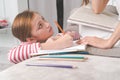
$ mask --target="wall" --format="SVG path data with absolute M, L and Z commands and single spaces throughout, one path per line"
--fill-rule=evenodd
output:
M 1 8 L 0 13 L 2 9 L 3 13 L 1 14 L 0 15 L 2 15 L 2 17 L 5 17 L 9 22 L 9 28 L 1 29 L 0 30 L 0 47 L 11 47 L 20 43 L 18 41 L 16 38 L 14 38 L 11 32 L 11 25 L 16 15 L 20 12 L 24 10 L 28 9 L 27 0 L 1 0 L 0 2 L 4 2 L 2 3 L 0 3 L 1 4 L 5 5 L 2 7 L 4 8 L 0 7 L 0 10 Z
M 0 20 L 2 17 L 3 19 L 5 15 L 4 12 L 4 0 L 0 0 Z
M 12 23 L 14 19 L 17 14 L 25 9 L 27 9 L 27 6 L 26 1 L 28 0 L 4 0 L 5 2 L 5 15 L 8 19 L 10 22 L 11 23 Z

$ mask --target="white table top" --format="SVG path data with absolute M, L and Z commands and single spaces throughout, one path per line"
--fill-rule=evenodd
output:
M 0 73 L 0 80 L 120 80 L 120 58 L 103 57 L 99 56 L 85 55 L 83 55 L 88 57 L 88 60 L 84 62 L 80 62 L 66 61 L 53 61 L 55 60 L 50 61 L 42 60 L 38 60 L 38 57 L 35 57 L 22 62 L 11 67 L 1 72 Z M 77 69 L 58 68 L 50 67 L 42 67 L 30 66 L 26 66 L 26 63 L 34 63 L 32 62 L 37 63 L 48 63 L 63 64 L 74 65 L 78 67 Z

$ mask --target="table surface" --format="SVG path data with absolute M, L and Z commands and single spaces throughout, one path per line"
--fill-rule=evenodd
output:
M 86 55 L 82 55 L 88 57 L 88 60 L 84 62 L 77 61 L 79 62 L 71 61 L 64 61 L 48 60 L 39 60 L 39 58 L 38 57 L 34 57 L 32 58 L 17 64 L 1 72 L 0 73 L 0 80 L 120 80 L 120 58 L 104 57 L 100 56 Z M 75 69 L 62 68 L 46 67 L 27 66 L 25 65 L 28 63 L 36 63 L 41 64 L 45 63 L 56 64 L 60 64 L 73 65 L 79 67 Z

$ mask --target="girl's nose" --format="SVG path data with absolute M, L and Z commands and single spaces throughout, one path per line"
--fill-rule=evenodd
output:
M 49 28 L 50 26 L 50 25 L 47 21 L 45 24 L 46 28 Z

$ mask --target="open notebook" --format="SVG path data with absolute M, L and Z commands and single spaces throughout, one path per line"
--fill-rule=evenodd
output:
M 88 54 L 88 52 L 86 50 L 86 45 L 77 45 L 74 41 L 74 45 L 71 47 L 60 50 L 39 50 L 38 53 L 32 53 L 31 56 L 45 55 L 49 55 L 60 54 L 70 54 L 79 53 L 84 54 Z

